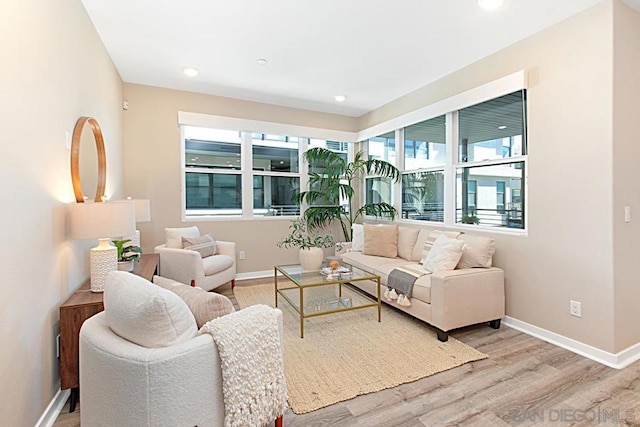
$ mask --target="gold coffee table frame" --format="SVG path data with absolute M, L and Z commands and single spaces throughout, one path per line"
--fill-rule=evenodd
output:
M 300 319 L 300 336 L 304 339 L 304 319 L 329 314 L 371 307 L 377 307 L 378 317 L 378 322 L 381 322 L 381 294 L 380 277 L 349 265 L 346 266 L 351 269 L 351 275 L 336 279 L 329 280 L 318 271 L 308 272 L 303 272 L 300 265 L 295 264 L 291 265 L 279 265 L 274 267 L 275 306 L 278 307 L 278 293 L 284 298 L 299 315 Z M 348 289 L 362 297 L 370 303 L 355 306 L 341 307 L 339 305 L 335 308 L 312 313 L 305 313 L 304 294 L 305 289 L 338 284 L 338 298 L 342 297 L 342 290 L 343 286 L 348 286 Z M 370 280 L 377 282 L 377 300 L 372 296 L 351 284 L 351 282 L 361 281 Z M 289 279 L 295 286 L 278 290 L 278 272 Z M 296 286 L 299 291 L 299 306 L 289 297 L 285 291 L 295 289 Z

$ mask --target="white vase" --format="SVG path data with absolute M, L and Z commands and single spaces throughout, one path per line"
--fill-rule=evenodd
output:
M 324 256 L 324 251 L 320 248 L 315 247 L 307 249 L 299 249 L 299 261 L 304 271 L 319 271 L 321 267 Z
M 118 270 L 121 271 L 126 271 L 130 272 L 134 270 L 134 261 L 132 260 L 130 261 L 126 261 L 118 262 Z

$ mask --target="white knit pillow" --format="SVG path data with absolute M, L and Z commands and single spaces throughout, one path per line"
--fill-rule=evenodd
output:
M 113 332 L 125 339 L 143 347 L 151 348 L 168 347 L 190 339 L 197 335 L 197 328 L 195 319 L 185 302 L 176 294 L 160 287 L 136 275 L 127 272 L 117 271 L 112 271 L 108 275 L 104 293 L 104 303 L 106 319 Z
M 454 270 L 460 259 L 463 253 L 464 241 L 450 238 L 443 234 L 442 233 L 435 241 L 423 263 L 423 266 L 428 270 L 433 273 L 441 271 Z
M 361 224 L 352 224 L 352 242 L 351 251 L 358 251 L 362 252 L 364 249 L 364 226 Z

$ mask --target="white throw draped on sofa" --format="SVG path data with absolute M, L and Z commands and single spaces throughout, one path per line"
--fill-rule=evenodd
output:
M 279 319 L 277 310 L 264 305 L 255 305 L 208 322 L 201 328 L 200 332 L 211 334 L 217 346 L 221 362 L 226 427 L 260 426 L 272 421 L 284 413 L 287 403 L 287 389 L 284 374 L 283 355 L 278 325 Z

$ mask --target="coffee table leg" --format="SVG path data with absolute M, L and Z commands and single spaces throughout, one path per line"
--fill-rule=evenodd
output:
M 304 288 L 300 287 L 300 303 L 299 308 L 300 306 L 299 312 L 300 310 L 300 334 L 301 338 L 304 338 L 304 316 L 303 295 L 303 289 Z
M 381 322 L 381 294 L 380 279 L 378 276 L 377 283 L 377 288 L 378 308 L 378 322 Z
M 277 308 L 278 301 L 277 295 L 278 291 L 278 287 L 277 270 L 278 269 L 274 268 L 274 280 L 275 286 L 274 284 L 275 290 L 275 307 Z

